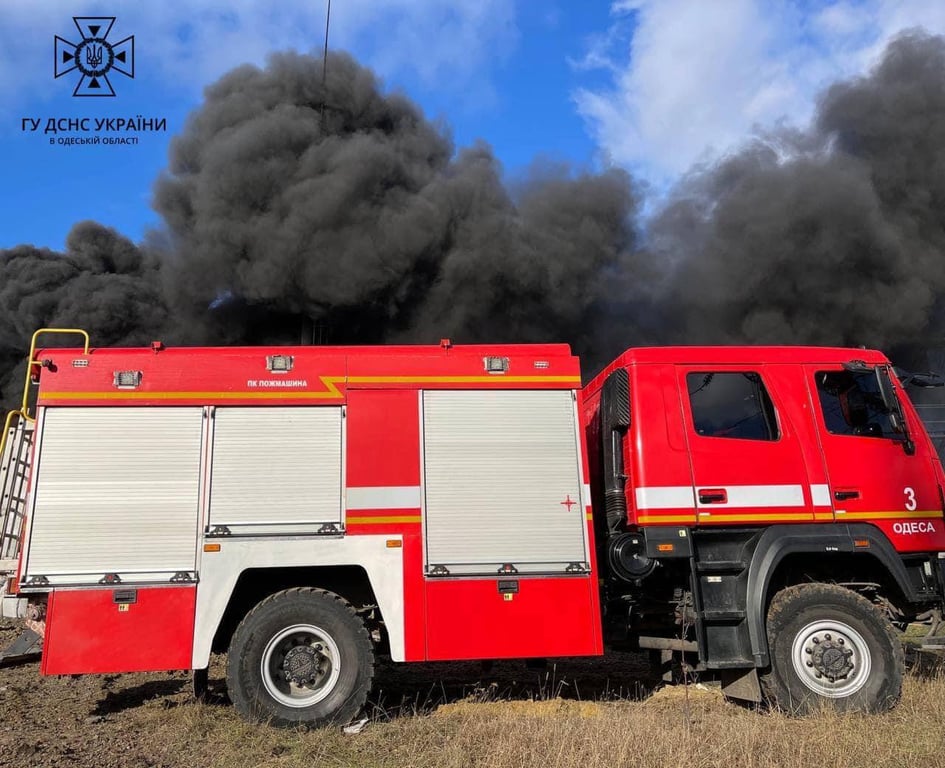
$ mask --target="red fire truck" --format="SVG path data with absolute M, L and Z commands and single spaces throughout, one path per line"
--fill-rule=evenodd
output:
M 925 432 L 884 355 L 863 349 L 779 347 L 629 349 L 582 389 L 579 362 L 565 345 L 308 347 L 92 349 L 85 333 L 80 348 L 38 348 L 33 338 L 22 409 L 8 416 L 2 457 L 5 614 L 23 617 L 42 644 L 41 672 L 48 675 L 188 669 L 200 680 L 214 651 L 228 652 L 228 694 L 243 717 L 284 725 L 341 722 L 358 714 L 370 690 L 376 653 L 401 661 L 596 656 L 608 648 L 648 649 L 664 662 L 681 654 L 695 669 L 718 675 L 727 694 L 804 713 L 825 701 L 841 709 L 880 711 L 895 704 L 902 684 L 903 650 L 896 630 L 917 619 L 939 623 L 943 596 L 943 471 Z

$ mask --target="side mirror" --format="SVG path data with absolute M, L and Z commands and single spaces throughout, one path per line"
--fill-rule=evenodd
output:
M 881 396 L 883 404 L 886 409 L 889 416 L 891 425 L 894 431 L 901 434 L 904 430 L 904 421 L 901 409 L 886 366 L 879 365 L 873 369 L 875 374 L 878 390 Z
M 940 374 L 928 372 L 930 373 L 920 373 L 906 374 L 906 377 L 900 379 L 904 386 L 913 386 L 921 388 L 932 388 L 945 386 L 945 379 Z
M 911 439 L 901 405 L 892 382 L 890 366 L 880 365 L 875 367 L 875 373 L 879 390 L 888 413 L 891 426 L 896 433 L 903 436 L 902 444 L 904 452 L 908 455 L 914 455 L 916 450 L 915 443 Z

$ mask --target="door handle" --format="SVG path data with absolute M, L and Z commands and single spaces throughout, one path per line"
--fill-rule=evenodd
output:
M 725 489 L 699 489 L 698 494 L 699 503 L 703 504 L 727 503 L 727 493 Z
M 843 490 L 837 490 L 833 493 L 836 500 L 841 501 L 860 498 L 860 492 L 855 489 L 847 489 Z

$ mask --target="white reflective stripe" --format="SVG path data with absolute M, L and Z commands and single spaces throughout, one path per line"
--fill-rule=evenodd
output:
M 733 486 L 702 484 L 699 489 L 725 490 L 728 501 L 704 504 L 698 503 L 695 490 L 692 486 L 663 486 L 641 487 L 635 489 L 636 506 L 638 510 L 693 508 L 718 508 L 722 509 L 741 508 L 801 507 L 805 506 L 803 487 L 799 485 L 755 485 Z
M 419 509 L 421 505 L 421 489 L 419 485 L 415 486 L 350 487 L 346 488 L 346 510 L 389 509 Z
M 812 500 L 814 506 L 820 506 L 831 507 L 832 503 L 830 497 L 829 486 L 825 484 L 812 484 L 810 488 Z
M 635 489 L 636 506 L 638 510 L 653 509 L 691 508 L 695 506 L 694 490 L 692 486 L 660 486 L 656 487 L 639 487 Z
M 585 509 L 591 505 L 591 492 L 589 483 L 584 483 L 581 488 L 582 494 L 582 505 Z
M 705 504 L 698 502 L 699 508 L 744 508 L 801 507 L 805 505 L 802 485 L 763 485 L 723 486 L 701 485 L 700 488 L 725 489 L 727 501 Z

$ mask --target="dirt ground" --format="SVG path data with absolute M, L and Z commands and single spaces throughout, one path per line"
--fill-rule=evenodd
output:
M 194 700 L 189 675 L 165 673 L 42 678 L 36 661 L 0 668 L 0 768 L 178 768 L 314 768 L 346 766 L 369 768 L 607 768 L 679 765 L 689 768 L 810 768 L 811 764 L 841 768 L 899 768 L 910 765 L 945 766 L 945 677 L 942 654 L 908 653 L 910 670 L 899 706 L 883 715 L 843 715 L 827 710 L 803 719 L 725 701 L 718 688 L 699 684 L 656 689 L 644 656 L 630 654 L 563 662 L 550 661 L 544 669 L 529 669 L 521 662 L 502 662 L 485 669 L 478 663 L 405 665 L 379 663 L 364 730 L 351 736 L 338 727 L 310 731 L 276 729 L 242 722 L 225 698 L 223 658 L 213 659 L 208 702 Z M 10 622 L 0 622 L 0 647 L 6 647 L 19 630 Z
M 59 677 L 41 677 L 38 660 L 0 668 L 0 763 L 1 767 L 70 765 L 79 768 L 142 767 L 211 764 L 199 758 L 196 763 L 187 758 L 188 745 L 155 737 L 166 729 L 165 723 L 211 719 L 215 729 L 244 728 L 225 696 L 225 657 L 215 657 L 210 672 L 210 694 L 206 703 L 196 702 L 189 673 L 149 673 Z M 400 665 L 380 660 L 375 675 L 375 685 L 365 713 L 374 722 L 388 722 L 432 713 L 441 705 L 462 702 L 565 700 L 610 700 L 645 697 L 655 684 L 645 656 L 625 654 L 602 659 L 550 661 L 542 668 L 527 668 L 524 662 L 497 662 L 485 668 L 479 662 Z M 6 648 L 18 635 L 19 625 L 0 619 L 0 648 Z M 264 734 L 271 729 L 252 727 Z

